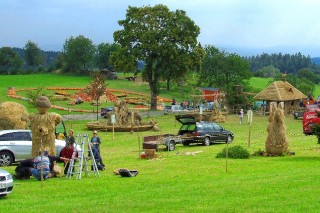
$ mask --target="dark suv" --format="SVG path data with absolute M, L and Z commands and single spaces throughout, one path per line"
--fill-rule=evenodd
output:
M 233 133 L 231 131 L 227 130 L 226 130 L 218 124 L 213 122 L 204 121 L 198 122 L 196 122 L 195 118 L 191 115 L 176 115 L 176 120 L 180 122 L 182 125 L 177 135 L 181 135 L 183 140 L 183 145 L 188 145 L 191 143 L 201 143 L 207 146 L 208 146 L 212 143 L 219 142 L 225 142 L 230 143 L 233 141 L 234 137 Z

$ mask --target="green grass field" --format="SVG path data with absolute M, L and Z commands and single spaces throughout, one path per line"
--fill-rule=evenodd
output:
M 150 131 L 138 133 L 115 133 L 114 141 L 110 132 L 99 132 L 102 141 L 101 152 L 107 170 L 101 172 L 101 178 L 84 177 L 80 180 L 61 178 L 54 178 L 44 182 L 43 186 L 33 178 L 25 181 L 15 180 L 13 193 L 1 199 L 1 212 L 159 212 L 319 212 L 320 205 L 318 201 L 320 180 L 320 147 L 315 136 L 306 136 L 302 134 L 301 120 L 294 120 L 291 115 L 286 118 L 290 150 L 296 152 L 295 156 L 277 157 L 269 157 L 253 156 L 249 159 L 228 159 L 228 173 L 226 173 L 226 160 L 215 158 L 216 154 L 224 148 L 226 144 L 215 144 L 208 147 L 200 145 L 193 145 L 186 147 L 178 144 L 174 152 L 159 151 L 159 158 L 154 160 L 138 159 L 138 145 L 143 136 L 167 133 L 176 134 L 180 126 L 171 115 L 147 119 L 156 119 L 161 129 L 158 133 Z M 239 125 L 239 118 L 235 115 L 229 115 L 226 123 L 222 124 L 225 128 L 234 131 L 235 139 L 230 146 L 240 145 L 248 149 L 251 154 L 259 150 L 264 150 L 264 145 L 267 135 L 266 130 L 269 118 L 262 116 L 254 116 L 251 137 L 251 146 L 248 148 L 248 125 Z M 1 83 L 0 87 L 1 97 L 0 101 L 8 100 L 5 95 L 8 86 L 23 87 L 41 86 L 40 82 L 43 77 L 33 76 L 0 76 Z M 89 78 L 46 75 L 47 80 L 45 85 L 56 86 L 80 86 L 89 82 Z M 118 168 L 138 169 L 139 173 L 137 177 L 129 178 L 123 178 L 113 175 L 113 170 Z M 82 133 L 89 132 L 85 126 L 86 121 L 66 121 L 67 128 L 73 128 L 76 133 Z M 15 166 L 3 168 L 13 173 Z M 125 82 L 117 81 L 117 87 L 123 87 Z M 194 156 L 186 154 L 197 151 L 203 151 Z M 130 88 L 138 89 L 130 84 Z M 168 92 L 168 97 L 173 96 Z

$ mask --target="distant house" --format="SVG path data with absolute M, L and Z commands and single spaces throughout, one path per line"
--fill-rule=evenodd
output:
M 200 89 L 202 93 L 202 99 L 206 101 L 213 101 L 218 99 L 218 100 L 222 99 L 225 95 L 224 92 L 223 93 L 220 89 L 216 88 L 213 88 L 208 87 L 204 88 L 200 88 Z
M 293 110 L 299 107 L 299 102 L 303 99 L 307 99 L 307 96 L 293 86 L 289 83 L 285 81 L 275 81 L 255 96 L 254 99 L 263 101 L 264 102 L 266 107 L 266 111 L 270 111 L 270 105 L 272 102 L 279 103 L 283 103 L 285 113 L 287 114 L 292 113 Z

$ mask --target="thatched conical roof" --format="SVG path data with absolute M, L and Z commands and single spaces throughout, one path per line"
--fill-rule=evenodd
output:
M 280 81 L 275 81 L 259 93 L 254 97 L 256 100 L 260 100 L 279 101 L 285 101 L 296 100 L 305 99 L 308 97 L 305 95 L 289 83 L 288 82 Z

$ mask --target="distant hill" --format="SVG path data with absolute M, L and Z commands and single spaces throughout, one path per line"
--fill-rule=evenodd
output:
M 318 65 L 320 65 L 320 57 L 313 57 L 315 58 L 311 58 L 312 62 Z

